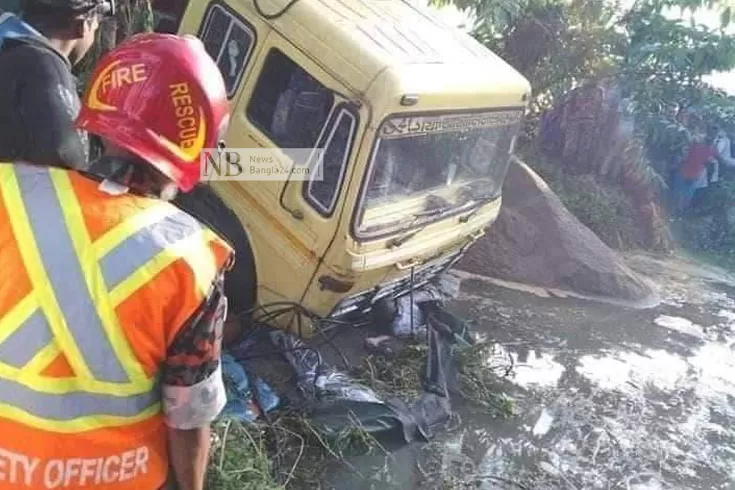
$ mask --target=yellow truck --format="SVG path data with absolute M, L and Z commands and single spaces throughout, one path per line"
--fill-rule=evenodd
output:
M 247 244 L 240 253 L 240 273 L 252 277 L 227 291 L 252 306 L 281 302 L 296 302 L 320 316 L 337 318 L 368 311 L 378 299 L 397 297 L 421 286 L 454 264 L 496 219 L 501 203 L 501 189 L 530 94 L 530 83 L 513 68 L 468 35 L 437 20 L 430 11 L 400 0 L 154 0 L 155 31 L 198 35 L 222 71 L 231 102 L 232 118 L 226 140 L 228 147 L 273 149 L 287 161 L 287 148 L 320 148 L 321 179 L 242 180 L 214 181 L 207 184 L 239 220 Z

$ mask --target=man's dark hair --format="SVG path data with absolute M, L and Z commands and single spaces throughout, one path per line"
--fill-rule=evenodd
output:
M 77 14 L 65 14 L 52 11 L 44 6 L 38 6 L 34 6 L 23 11 L 23 20 L 38 30 L 45 34 L 55 31 L 72 27 L 76 21 Z
M 102 2 L 95 0 L 26 0 L 22 2 L 22 16 L 25 21 L 41 32 L 46 33 L 73 27 L 78 20 L 80 15 L 86 18 L 90 18 L 100 12 L 99 6 Z

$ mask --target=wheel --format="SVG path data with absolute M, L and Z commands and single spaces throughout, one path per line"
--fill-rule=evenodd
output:
M 238 340 L 250 323 L 252 309 L 256 304 L 257 284 L 256 271 L 253 254 L 247 234 L 237 216 L 207 184 L 200 184 L 190 192 L 180 194 L 174 203 L 217 233 L 235 249 L 236 257 L 233 269 L 225 276 L 225 293 L 228 299 L 228 321 L 226 322 L 223 343 L 227 347 Z

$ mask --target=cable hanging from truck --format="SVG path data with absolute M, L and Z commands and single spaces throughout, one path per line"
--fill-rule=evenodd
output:
M 278 18 L 287 12 L 292 6 L 296 4 L 299 0 L 292 0 L 284 7 L 279 11 L 273 14 L 268 14 L 263 11 L 260 5 L 258 0 L 253 0 L 256 11 L 263 17 L 268 20 L 273 20 Z

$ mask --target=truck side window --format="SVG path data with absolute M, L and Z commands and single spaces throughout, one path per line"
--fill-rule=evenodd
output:
M 331 130 L 322 135 L 318 147 L 323 149 L 322 157 L 313 168 L 321 170 L 313 173 L 321 178 L 319 179 L 309 180 L 304 189 L 304 197 L 309 202 L 321 213 L 330 216 L 334 209 L 346 168 L 353 142 L 357 122 L 355 116 L 347 110 L 343 110 L 338 113 L 335 124 L 331 125 Z
M 247 108 L 248 118 L 263 132 L 282 148 L 313 148 L 326 122 L 334 101 L 333 93 L 279 50 L 274 48 L 269 52 Z
M 207 12 L 200 35 L 207 51 L 217 63 L 226 84 L 228 98 L 232 98 L 237 90 L 239 83 L 250 56 L 254 42 L 255 36 L 254 31 L 246 23 L 227 8 L 217 3 L 213 3 Z
M 160 33 L 177 34 L 179 29 L 180 24 L 190 0 L 153 0 L 152 7 L 154 18 L 154 31 Z

